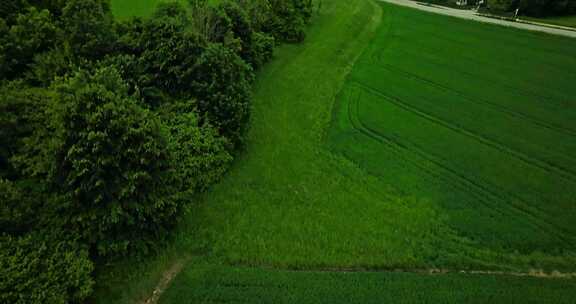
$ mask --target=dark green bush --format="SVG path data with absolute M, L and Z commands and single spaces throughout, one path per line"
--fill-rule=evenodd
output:
M 252 39 L 252 46 L 250 55 L 251 61 L 252 66 L 256 69 L 262 66 L 267 62 L 272 59 L 274 53 L 275 41 L 274 37 L 270 35 L 260 32 L 254 32 Z
M 43 233 L 31 233 L 24 236 L 16 237 L 6 234 L 0 234 L 0 303 L 21 304 L 40 304 L 47 303 L 62 304 L 80 301 L 86 298 L 92 291 L 93 281 L 91 277 L 93 265 L 88 256 L 87 250 L 73 240 L 62 240 L 60 235 L 54 239 L 54 235 Z
M 243 61 L 237 54 L 220 44 L 210 44 L 197 61 L 191 74 L 194 78 L 190 85 L 193 91 L 193 96 L 198 99 L 198 109 L 202 115 L 206 114 L 210 122 L 217 127 L 223 135 L 231 139 L 234 144 L 239 144 L 242 140 L 242 132 L 249 118 L 249 104 L 251 93 L 251 84 L 253 80 L 253 72 L 250 66 Z
M 34 7 L 30 7 L 24 12 L 17 15 L 13 24 L 9 26 L 4 22 L 0 21 L 0 60 L 0 78 L 6 78 L 11 79 L 20 76 L 27 70 L 27 66 L 32 62 L 34 55 L 47 50 L 55 45 L 57 40 L 58 29 L 53 22 L 52 17 L 48 10 L 39 10 Z
M 56 84 L 56 95 L 48 110 L 49 126 L 41 133 L 27 143 L 27 149 L 18 160 L 20 167 L 36 168 L 35 175 L 45 176 L 57 197 L 52 203 L 57 212 L 62 215 L 62 225 L 77 232 L 90 244 L 95 245 L 101 254 L 125 253 L 129 246 L 142 246 L 146 244 L 147 233 L 153 235 L 165 225 L 172 222 L 172 218 L 180 209 L 166 198 L 165 176 L 168 170 L 169 157 L 165 149 L 166 143 L 165 129 L 155 115 L 140 107 L 135 99 L 127 96 L 127 87 L 113 67 L 94 71 L 92 75 L 83 71 Z M 35 151 L 35 146 L 41 147 L 40 154 Z
M 46 122 L 43 114 L 44 110 L 50 99 L 50 93 L 45 90 L 26 87 L 20 83 L 13 83 L 0 88 L 0 177 L 11 178 L 16 179 L 19 175 L 14 168 L 13 163 L 11 159 L 16 158 L 23 152 L 22 148 L 23 142 L 34 134 L 37 129 L 43 128 Z M 26 169 L 31 173 L 35 166 L 32 166 Z
M 67 48 L 76 55 L 90 59 L 97 59 L 112 51 L 116 39 L 113 27 L 113 19 L 107 1 L 97 0 L 69 0 L 63 9 L 61 18 L 63 26 L 65 40 Z
M 167 148 L 171 156 L 171 184 L 174 188 L 172 197 L 178 201 L 185 201 L 194 198 L 196 193 L 205 191 L 211 185 L 218 181 L 227 170 L 233 158 L 227 150 L 228 141 L 218 134 L 217 130 L 206 123 L 201 125 L 196 113 L 190 110 L 189 105 L 194 103 L 181 104 L 168 106 L 161 110 L 163 118 L 169 129 L 169 140 Z

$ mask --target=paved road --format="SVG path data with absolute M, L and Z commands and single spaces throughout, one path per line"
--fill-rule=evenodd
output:
M 425 11 L 466 19 L 512 27 L 558 35 L 576 38 L 576 31 L 566 30 L 535 25 L 490 18 L 476 15 L 475 11 L 469 10 L 463 10 L 444 7 L 423 5 L 410 0 L 379 0 L 394 4 L 413 8 Z

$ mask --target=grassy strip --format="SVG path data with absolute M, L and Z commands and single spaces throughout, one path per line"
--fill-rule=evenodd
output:
M 531 21 L 548 24 L 561 26 L 570 27 L 576 29 L 576 16 L 565 16 L 553 17 L 539 18 L 523 16 L 522 15 L 521 19 Z
M 308 272 L 291 272 L 208 264 L 199 264 L 185 270 L 174 282 L 161 299 L 160 304 L 211 303 L 388 303 L 552 303 L 556 304 L 571 303 L 576 295 L 576 281 L 560 279 L 525 278 L 510 276 L 475 275 L 461 274 L 441 274 L 435 275 L 394 272 L 386 273 Z

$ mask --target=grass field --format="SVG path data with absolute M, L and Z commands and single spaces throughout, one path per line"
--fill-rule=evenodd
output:
M 575 184 L 576 161 L 572 158 L 576 132 L 575 89 L 571 80 L 576 74 L 576 42 L 568 39 L 459 20 L 363 0 L 324 1 L 322 13 L 314 18 L 306 42 L 301 45 L 283 45 L 272 62 L 259 72 L 254 91 L 251 126 L 246 147 L 225 179 L 211 190 L 187 216 L 166 253 L 151 261 L 130 261 L 104 273 L 94 303 L 127 303 L 151 290 L 170 260 L 194 256 L 166 293 L 160 303 L 247 302 L 272 303 L 366 303 L 374 302 L 415 303 L 570 303 L 576 296 L 575 280 L 460 274 L 458 270 L 528 271 L 532 269 L 574 271 L 576 267 Z M 457 273 L 439 275 L 389 272 L 317 272 L 308 270 L 419 270 L 432 268 L 451 269 Z
M 328 304 L 345 303 L 367 304 L 372 303 L 418 304 L 427 303 L 457 304 L 464 303 L 516 303 L 520 304 L 535 303 L 549 303 L 554 304 L 573 303 L 576 280 L 552 280 L 506 276 L 466 275 L 458 274 L 425 275 L 410 273 L 386 273 L 370 272 L 366 273 L 320 272 L 289 272 L 209 264 L 187 268 L 173 283 L 171 287 L 161 299 L 160 304 L 225 303 L 324 303 Z
M 355 66 L 340 97 L 334 125 L 329 141 L 333 149 L 346 155 L 402 193 L 424 198 L 440 205 L 450 226 L 480 247 L 525 253 L 538 252 L 554 255 L 573 256 L 576 243 L 576 208 L 576 161 L 573 156 L 576 149 L 576 111 L 571 110 L 576 105 L 574 80 L 576 76 L 576 40 L 499 27 L 432 15 L 405 8 L 386 6 L 384 20 L 374 41 Z
M 572 27 L 576 29 L 576 16 L 565 16 L 553 17 L 541 18 L 527 17 L 523 16 L 522 19 L 539 22 L 562 26 Z

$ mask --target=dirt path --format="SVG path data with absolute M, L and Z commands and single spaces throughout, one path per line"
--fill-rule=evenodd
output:
M 497 19 L 480 16 L 473 10 L 463 10 L 437 6 L 433 6 L 409 0 L 378 0 L 393 4 L 412 8 L 424 11 L 465 19 L 511 27 L 528 30 L 541 32 L 569 37 L 576 38 L 576 31 L 566 30 L 532 24 L 522 23 Z
M 164 292 L 169 286 L 172 281 L 180 272 L 183 268 L 186 263 L 187 259 L 183 259 L 177 261 L 169 268 L 163 273 L 162 277 L 158 283 L 150 296 L 146 299 L 139 302 L 137 304 L 156 304 Z

